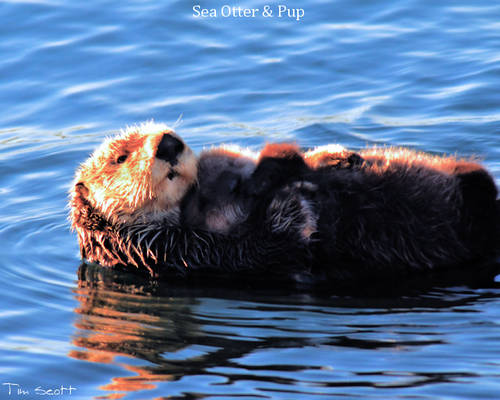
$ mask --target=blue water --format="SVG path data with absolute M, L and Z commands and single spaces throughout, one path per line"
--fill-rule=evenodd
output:
M 151 119 L 177 125 L 177 131 L 197 152 L 207 145 L 230 142 L 258 148 L 266 141 L 293 140 L 306 147 L 335 142 L 357 150 L 366 145 L 403 145 L 430 152 L 479 156 L 500 184 L 500 5 L 493 1 L 286 1 L 288 7 L 305 9 L 302 20 L 277 16 L 275 2 L 246 1 L 228 4 L 256 9 L 270 4 L 276 14 L 268 18 L 193 18 L 193 2 L 9 0 L 0 3 L 0 382 L 21 385 L 0 385 L 0 398 L 40 398 L 48 390 L 64 399 L 232 398 L 245 399 L 389 399 L 500 399 L 500 286 L 436 288 L 405 296 L 372 298 L 213 289 L 164 287 L 97 268 L 81 270 L 76 237 L 69 230 L 66 205 L 67 193 L 75 168 L 104 137 L 127 125 Z M 202 7 L 219 9 L 224 3 L 206 2 Z M 17 388 L 30 393 L 18 396 Z

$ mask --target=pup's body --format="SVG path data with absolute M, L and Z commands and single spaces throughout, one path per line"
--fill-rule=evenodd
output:
M 336 145 L 336 152 L 327 153 L 323 150 L 302 154 L 298 146 L 294 144 L 281 143 L 279 144 L 267 144 L 259 154 L 233 146 L 214 148 L 202 152 L 199 158 L 198 169 L 198 184 L 192 187 L 181 203 L 181 221 L 183 225 L 215 232 L 234 235 L 246 230 L 260 229 L 260 225 L 271 222 L 275 230 L 283 231 L 289 229 L 289 225 L 281 226 L 274 217 L 267 218 L 262 213 L 274 197 L 275 189 L 283 187 L 289 182 L 298 182 L 314 169 L 348 169 L 361 166 L 363 158 Z M 291 216 L 289 223 L 305 225 L 306 242 L 312 232 L 313 221 L 306 221 L 309 205 L 302 202 L 302 206 L 296 203 L 301 201 L 299 196 L 286 202 L 289 209 L 285 214 Z M 250 223 L 248 220 L 250 215 L 255 216 Z

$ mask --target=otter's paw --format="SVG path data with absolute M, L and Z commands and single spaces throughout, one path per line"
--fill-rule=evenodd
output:
M 278 192 L 271 202 L 267 210 L 267 220 L 270 225 L 273 232 L 280 233 L 289 233 L 297 235 L 300 241 L 307 243 L 311 241 L 313 233 L 317 231 L 317 222 L 318 216 L 315 209 L 311 194 L 317 190 L 317 185 L 306 181 L 299 181 L 286 186 Z
M 320 167 L 326 167 L 338 169 L 348 169 L 361 166 L 365 160 L 358 154 L 353 152 L 345 152 L 339 155 L 335 156 L 328 155 L 323 158 L 325 159 L 320 160 Z
M 313 150 L 308 151 L 304 155 L 307 164 L 310 168 L 317 169 L 323 168 L 344 169 L 348 169 L 362 166 L 365 161 L 363 157 L 360 154 L 350 151 L 339 145 L 328 145 L 326 146 L 321 146 Z

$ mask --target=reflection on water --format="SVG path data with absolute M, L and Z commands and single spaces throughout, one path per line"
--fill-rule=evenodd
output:
M 309 395 L 363 394 L 367 388 L 376 389 L 418 388 L 437 383 L 460 384 L 478 376 L 480 371 L 433 360 L 452 357 L 446 350 L 460 335 L 463 313 L 474 314 L 479 305 L 498 295 L 494 289 L 480 293 L 468 289 L 440 290 L 403 297 L 382 299 L 378 298 L 315 297 L 307 294 L 284 296 L 263 292 L 251 294 L 226 290 L 160 286 L 130 274 L 119 273 L 93 265 L 80 266 L 78 287 L 75 291 L 77 301 L 74 344 L 78 348 L 70 351 L 69 356 L 79 360 L 117 366 L 124 372 L 99 388 L 106 398 L 117 398 L 133 392 L 172 395 L 192 399 L 196 392 L 222 396 L 235 396 L 242 393 L 255 393 L 256 397 L 302 398 Z

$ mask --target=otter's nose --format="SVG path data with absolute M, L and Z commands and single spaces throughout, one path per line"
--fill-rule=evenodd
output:
M 168 162 L 172 165 L 176 165 L 178 161 L 177 159 L 179 155 L 184 149 L 184 143 L 175 137 L 169 134 L 164 134 L 158 146 L 156 156 L 158 158 Z

